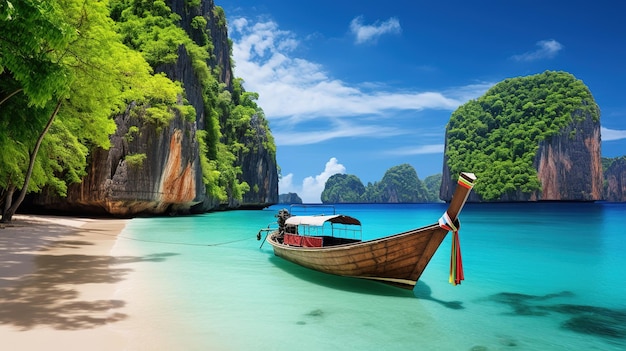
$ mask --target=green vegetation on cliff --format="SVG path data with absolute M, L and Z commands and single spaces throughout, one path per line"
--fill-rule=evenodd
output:
M 441 175 L 428 177 L 428 186 L 418 178 L 416 171 L 410 164 L 403 164 L 397 166 L 391 167 L 385 174 L 380 182 L 370 183 L 365 187 L 359 178 L 354 175 L 342 174 L 336 174 L 332 176 L 327 180 L 324 190 L 321 195 L 321 201 L 324 203 L 403 203 L 434 202 L 438 201 L 438 194 L 441 181 Z
M 423 183 L 426 188 L 428 197 L 428 202 L 437 202 L 442 201 L 439 199 L 439 195 L 442 179 L 442 174 L 440 173 L 438 174 L 429 176 L 424 179 Z
M 179 86 L 160 75 L 153 75 L 149 66 L 139 53 L 122 44 L 114 28 L 105 2 L 92 0 L 63 0 L 47 1 L 21 0 L 17 1 L 3 1 L 0 6 L 0 135 L 0 203 L 4 221 L 9 221 L 27 192 L 40 191 L 45 185 L 65 196 L 68 183 L 78 182 L 84 174 L 89 152 L 95 147 L 107 149 L 109 145 L 109 135 L 115 131 L 115 124 L 111 118 L 113 114 L 121 112 L 130 101 L 145 102 L 158 97 L 160 104 L 152 106 L 154 114 L 171 113 L 182 90 Z
M 601 159 L 603 172 L 605 172 L 616 162 L 622 162 L 626 160 L 626 156 L 619 156 L 621 157 L 610 158 L 602 157 Z
M 244 91 L 241 79 L 235 79 L 230 87 L 219 81 L 219 73 L 227 67 L 216 67 L 212 70 L 208 62 L 215 59 L 214 44 L 209 38 L 210 34 L 206 28 L 207 20 L 200 16 L 193 18 L 191 24 L 193 38 L 179 26 L 180 16 L 172 11 L 163 0 L 111 0 L 111 16 L 116 22 L 124 44 L 142 53 L 147 62 L 155 69 L 163 65 L 176 63 L 182 46 L 191 60 L 194 73 L 202 87 L 206 121 L 205 130 L 198 133 L 198 140 L 202 146 L 201 159 L 204 180 L 208 194 L 222 202 L 226 201 L 230 198 L 241 200 L 243 194 L 251 189 L 247 183 L 240 181 L 241 167 L 237 163 L 241 155 L 251 151 L 249 146 L 239 142 L 246 137 L 256 133 L 250 123 L 253 116 L 257 117 L 269 137 L 264 147 L 275 155 L 275 146 L 262 110 L 256 105 L 258 94 Z M 217 19 L 221 25 L 226 25 L 223 10 L 216 6 Z M 197 7 L 201 5 L 199 1 L 187 2 L 187 7 Z
M 324 203 L 355 203 L 362 202 L 362 197 L 365 192 L 365 188 L 359 178 L 355 175 L 341 174 L 335 174 L 326 181 L 325 187 L 321 195 L 321 201 Z
M 204 112 L 206 128 L 198 133 L 201 152 L 200 156 L 207 193 L 221 202 L 240 198 L 250 187 L 240 179 L 241 169 L 237 162 L 239 155 L 250 151 L 248 146 L 240 143 L 241 137 L 256 133 L 249 122 L 255 116 L 255 124 L 263 127 L 268 135 L 264 147 L 275 155 L 275 146 L 262 111 L 256 104 L 257 95 L 243 90 L 240 80 L 234 80 L 229 88 L 217 79 L 223 67 L 210 67 L 214 48 L 203 17 L 194 18 L 191 24 L 194 41 L 180 26 L 180 16 L 172 12 L 163 0 L 48 0 L 0 1 L 0 150 L 0 210 L 8 221 L 27 192 L 37 192 L 47 185 L 63 196 L 69 183 L 78 182 L 84 175 L 90 152 L 97 147 L 105 149 L 109 148 L 109 137 L 115 130 L 114 115 L 121 113 L 132 103 L 132 115 L 159 128 L 164 128 L 177 113 L 187 121 L 194 121 L 197 113 Z M 181 46 L 191 59 L 194 73 L 201 85 L 205 111 L 196 111 L 186 100 L 182 85 L 155 71 L 161 66 L 176 62 Z M 136 165 L 141 164 L 139 155 L 131 155 L 127 160 Z M 216 7 L 217 21 L 224 25 L 223 11 Z M 186 1 L 187 6 L 200 7 L 200 1 Z M 16 191 L 20 195 L 13 201 Z
M 603 172 L 604 177 L 603 188 L 604 200 L 615 202 L 626 202 L 626 155 L 614 158 L 602 158 Z
M 474 189 L 483 199 L 490 200 L 497 199 L 504 194 L 520 190 L 525 193 L 540 189 L 541 185 L 533 164 L 540 142 L 557 134 L 575 118 L 583 118 L 589 112 L 595 121 L 599 121 L 599 111 L 591 93 L 584 83 L 568 73 L 547 71 L 537 75 L 507 79 L 495 85 L 484 95 L 461 106 L 452 114 L 446 129 L 446 148 L 445 153 L 451 174 L 457 174 L 462 171 L 470 171 L 475 173 L 479 179 L 490 180 L 478 182 Z

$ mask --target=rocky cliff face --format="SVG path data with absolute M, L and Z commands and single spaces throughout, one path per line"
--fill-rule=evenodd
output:
M 279 197 L 279 203 L 282 204 L 301 204 L 303 203 L 301 198 L 295 193 L 288 193 L 286 194 L 280 194 Z
M 215 7 L 214 0 L 202 0 L 200 7 L 192 8 L 185 6 L 188 1 L 182 0 L 166 0 L 166 2 L 171 9 L 181 17 L 180 25 L 196 43 L 202 42 L 202 31 L 193 28 L 191 24 L 194 17 L 199 16 L 203 16 L 207 21 L 207 25 L 206 30 L 209 34 L 214 47 L 214 54 L 209 60 L 209 65 L 214 68 L 217 67 L 222 67 L 219 78 L 220 82 L 226 83 L 230 88 L 233 76 L 230 62 L 230 47 L 228 43 L 228 32 L 225 23 L 221 23 L 215 12 Z
M 268 141 L 267 136 L 261 123 L 259 117 L 255 115 L 251 119 L 251 127 L 256 132 L 243 138 L 242 143 L 249 145 L 256 145 L 247 153 L 239 156 L 239 163 L 242 168 L 242 177 L 250 186 L 250 190 L 243 197 L 242 207 L 253 208 L 266 206 L 278 202 L 278 180 L 277 165 L 275 157 L 264 146 Z
M 626 157 L 621 157 L 613 162 L 605 171 L 605 182 L 606 186 L 605 193 L 605 200 L 613 202 L 626 202 Z
M 205 201 L 204 188 L 199 164 L 198 145 L 192 137 L 195 133 L 195 125 L 177 116 L 168 127 L 158 131 L 154 126 L 142 124 L 131 114 L 132 104 L 125 113 L 116 117 L 117 131 L 111 138 L 112 147 L 108 150 L 97 149 L 93 152 L 89 165 L 88 174 L 81 183 L 70 185 L 67 198 L 61 199 L 48 192 L 34 200 L 34 204 L 49 209 L 81 213 L 110 214 L 123 217 L 141 214 L 190 213 L 192 206 Z M 126 156 L 144 154 L 146 158 L 139 162 L 129 162 Z M 139 128 L 137 133 L 129 133 L 130 127 Z
M 556 200 L 579 201 L 593 201 L 602 199 L 602 178 L 600 122 L 594 122 L 591 117 L 587 115 L 582 120 L 571 124 L 557 135 L 541 143 L 534 162 L 543 191 L 535 192 L 530 195 L 530 200 Z M 579 111 L 573 113 L 580 115 Z
M 92 154 L 87 175 L 82 183 L 69 186 L 67 198 L 61 199 L 45 192 L 33 200 L 33 204 L 43 208 L 84 213 L 111 214 L 119 216 L 132 216 L 140 214 L 198 213 L 225 206 L 206 195 L 199 158 L 199 148 L 196 138 L 196 131 L 205 128 L 206 120 L 202 88 L 193 70 L 192 63 L 183 45 L 178 49 L 178 59 L 175 63 L 157 67 L 155 71 L 165 73 L 170 79 L 182 82 L 188 102 L 197 110 L 196 122 L 189 122 L 177 115 L 167 127 L 141 123 L 131 104 L 125 113 L 116 117 L 117 131 L 111 138 L 112 147 L 108 150 L 95 150 Z M 252 151 L 239 155 L 238 163 L 242 169 L 242 180 L 249 184 L 250 190 L 240 202 L 230 198 L 226 207 L 259 207 L 278 202 L 278 176 L 275 156 L 263 146 L 268 137 L 259 124 L 258 118 L 252 118 L 251 127 L 257 131 L 256 139 L 241 141 Z M 213 0 L 204 0 L 198 8 L 187 8 L 184 0 L 169 0 L 168 5 L 181 16 L 181 27 L 187 31 L 193 40 L 202 40 L 200 31 L 191 27 L 191 20 L 197 16 L 203 16 L 207 21 L 207 28 L 215 50 L 208 63 L 214 69 L 219 69 L 219 81 L 232 90 L 232 68 L 230 64 L 230 49 L 226 26 L 217 19 Z M 142 162 L 130 162 L 128 156 L 145 154 Z
M 600 146 L 601 142 L 599 120 L 595 122 L 590 114 L 583 114 L 578 110 L 573 113 L 573 121 L 556 135 L 541 142 L 533 162 L 541 185 L 541 190 L 527 193 L 518 190 L 504 195 L 496 201 L 594 201 L 603 199 L 602 186 L 603 181 Z M 442 184 L 440 194 L 441 200 L 450 201 L 456 185 L 456 175 L 450 175 L 446 156 L 444 154 L 444 162 Z M 472 192 L 468 200 L 478 202 L 483 200 L 476 192 Z M 480 179 L 479 181 L 489 181 L 489 179 Z

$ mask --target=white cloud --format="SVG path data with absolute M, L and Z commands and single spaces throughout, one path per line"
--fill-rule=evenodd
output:
M 378 38 L 384 34 L 396 34 L 401 33 L 401 27 L 397 18 L 391 18 L 381 23 L 377 21 L 374 25 L 363 25 L 363 16 L 358 16 L 351 21 L 350 26 L 350 30 L 355 36 L 355 44 L 362 44 L 368 42 L 375 42 Z
M 533 61 L 541 59 L 549 59 L 554 57 L 564 46 L 555 40 L 551 39 L 552 40 L 543 40 L 536 43 L 538 47 L 536 50 L 527 52 L 522 54 L 512 56 L 513 59 L 517 61 Z
M 381 138 L 400 135 L 408 133 L 407 129 L 399 129 L 392 127 L 377 125 L 365 125 L 348 123 L 337 119 L 334 123 L 328 125 L 323 129 L 319 130 L 293 131 L 284 131 L 272 132 L 276 143 L 283 146 L 288 145 L 306 145 L 318 143 L 336 138 L 356 137 L 357 136 L 364 137 Z
M 280 194 L 293 193 L 298 193 L 299 189 L 296 188 L 293 183 L 293 173 L 289 173 L 288 175 L 284 176 L 283 176 L 279 179 L 279 183 L 278 185 L 280 190 L 279 192 Z
M 481 83 L 472 84 L 464 86 L 451 88 L 446 90 L 441 93 L 451 98 L 462 103 L 458 104 L 454 109 L 460 105 L 470 100 L 475 99 L 485 94 L 489 89 L 495 85 L 494 83 L 490 82 L 479 82 Z
M 304 179 L 301 188 L 292 184 L 293 178 L 293 174 L 289 174 L 281 178 L 279 182 L 279 193 L 282 194 L 291 192 L 293 193 L 297 193 L 304 203 L 321 203 L 321 194 L 323 191 L 327 180 L 334 174 L 345 174 L 346 168 L 333 157 L 326 163 L 324 171 L 316 176 L 309 176 Z
M 626 139 L 626 130 L 615 130 L 602 127 L 601 128 L 601 135 L 602 141 L 610 141 L 617 140 Z
M 443 92 L 433 91 L 391 91 L 380 84 L 369 82 L 363 82 L 357 86 L 330 77 L 321 65 L 304 59 L 294 57 L 294 51 L 300 44 L 291 32 L 280 30 L 277 24 L 271 21 L 254 23 L 240 17 L 230 23 L 231 36 L 233 40 L 233 57 L 235 61 L 236 76 L 243 77 L 246 90 L 257 92 L 259 96 L 258 104 L 263 108 L 266 116 L 272 123 L 272 131 L 276 138 L 277 145 L 294 141 L 294 137 L 280 137 L 287 134 L 294 135 L 300 124 L 314 120 L 318 123 L 318 129 L 326 130 L 326 135 L 314 132 L 307 136 L 308 143 L 319 142 L 333 138 L 363 136 L 374 136 L 372 130 L 380 127 L 372 124 L 372 116 L 386 116 L 399 111 L 418 111 L 433 109 L 452 111 L 468 100 L 482 95 L 491 84 L 477 84 L 448 90 Z M 352 119 L 353 123 L 338 123 L 337 120 Z M 327 128 L 335 128 L 329 132 Z
M 445 146 L 444 144 L 432 144 L 430 145 L 423 145 L 412 147 L 400 148 L 392 150 L 387 151 L 386 154 L 399 155 L 408 155 L 431 154 L 443 154 Z

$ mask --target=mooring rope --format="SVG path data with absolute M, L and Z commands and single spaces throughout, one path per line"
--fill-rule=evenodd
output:
M 225 245 L 233 243 L 240 242 L 253 239 L 254 237 L 250 237 L 239 239 L 222 242 L 215 243 L 211 244 L 191 243 L 185 242 L 174 242 L 155 240 L 144 239 L 134 238 L 117 234 L 112 234 L 98 233 L 94 231 L 89 231 L 95 234 L 114 237 L 129 240 L 143 242 L 163 244 L 174 245 L 190 246 L 207 247 L 212 247 Z

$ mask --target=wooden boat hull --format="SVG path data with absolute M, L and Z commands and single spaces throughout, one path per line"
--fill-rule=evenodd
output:
M 456 285 L 463 279 L 458 244 L 458 215 L 463 207 L 476 179 L 475 174 L 462 172 L 459 176 L 458 186 L 446 211 L 438 223 L 420 228 L 374 240 L 353 242 L 339 245 L 324 244 L 319 247 L 306 247 L 286 244 L 280 239 L 282 235 L 298 234 L 298 231 L 289 231 L 286 224 L 295 225 L 302 223 L 309 225 L 321 225 L 317 222 L 334 221 L 345 222 L 343 216 L 323 216 L 316 219 L 305 218 L 300 221 L 294 217 L 279 217 L 279 229 L 269 234 L 266 239 L 273 247 L 275 255 L 302 266 L 322 272 L 337 275 L 375 280 L 406 289 L 412 289 L 449 231 L 455 231 L 452 250 L 450 281 Z M 349 224 L 361 224 L 358 220 L 347 217 Z M 290 215 L 286 210 L 283 214 Z
M 378 239 L 350 244 L 317 248 L 295 247 L 283 244 L 277 240 L 278 232 L 271 233 L 267 240 L 273 246 L 275 255 L 302 266 L 322 272 L 336 275 L 374 280 L 382 282 L 405 289 L 413 289 L 417 281 L 448 232 L 436 224 L 429 226 Z

